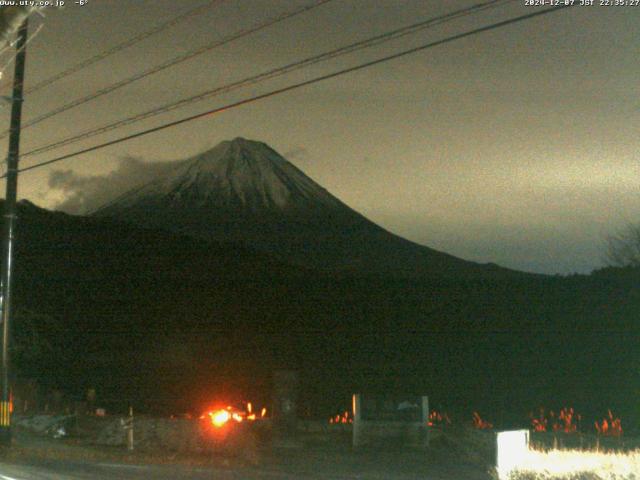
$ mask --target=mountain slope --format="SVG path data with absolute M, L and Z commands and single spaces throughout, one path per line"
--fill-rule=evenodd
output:
M 412 391 L 429 394 L 435 404 L 461 407 L 467 415 L 471 408 L 521 413 L 540 405 L 572 405 L 585 414 L 588 406 L 597 415 L 612 407 L 630 426 L 637 409 L 638 324 L 640 271 L 614 269 L 589 276 L 456 279 L 429 278 L 417 279 L 325 274 L 283 264 L 239 246 L 229 246 L 98 218 L 77 217 L 48 211 L 22 203 L 16 232 L 15 317 L 12 329 L 17 344 L 30 348 L 13 353 L 13 365 L 20 374 L 35 378 L 44 386 L 62 388 L 81 397 L 88 386 L 95 386 L 102 398 L 112 398 L 113 409 L 134 400 L 141 410 L 163 405 L 173 412 L 195 408 L 196 402 L 244 391 L 241 398 L 270 397 L 268 380 L 274 368 L 295 368 L 301 372 L 301 404 L 311 412 L 329 414 L 347 402 L 354 391 Z M 27 318 L 23 311 L 39 314 Z
M 216 241 L 243 242 L 256 249 L 276 255 L 283 261 L 330 270 L 401 275 L 437 275 L 441 276 L 492 275 L 509 272 L 492 265 L 478 265 L 414 243 L 390 233 L 350 208 L 320 186 L 264 143 L 238 138 L 223 142 L 211 150 L 178 164 L 174 172 L 126 193 L 92 214 L 99 217 L 110 217 L 131 223 L 160 228 Z

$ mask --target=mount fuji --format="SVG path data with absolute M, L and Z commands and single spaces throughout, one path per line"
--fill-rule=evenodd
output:
M 483 265 L 466 261 L 409 241 L 386 231 L 343 203 L 264 143 L 238 138 L 231 141 L 225 141 L 208 151 L 176 164 L 175 171 L 129 191 L 92 213 L 95 217 L 111 217 L 117 220 L 221 242 L 243 243 L 256 250 L 268 253 L 286 262 L 331 271 L 390 274 L 405 276 L 442 276 L 493 275 L 512 272 L 492 264 Z

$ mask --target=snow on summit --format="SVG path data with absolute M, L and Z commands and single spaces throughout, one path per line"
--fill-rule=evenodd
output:
M 129 191 L 95 212 L 94 216 L 111 217 L 124 222 L 175 232 L 210 241 L 241 243 L 275 256 L 286 262 L 328 270 L 386 273 L 406 275 L 448 275 L 493 273 L 495 269 L 474 264 L 414 243 L 386 231 L 343 203 L 264 143 L 238 138 L 218 144 L 210 150 L 178 163 L 173 171 L 151 182 Z
M 180 163 L 174 172 L 133 191 L 128 192 L 98 212 L 105 213 L 113 209 L 125 208 L 140 203 L 155 202 L 161 200 L 185 206 L 205 206 L 238 209 L 255 212 L 270 210 L 333 208 L 340 207 L 342 203 L 313 181 L 293 165 L 264 143 L 237 138 L 231 141 L 224 141 L 212 149 Z

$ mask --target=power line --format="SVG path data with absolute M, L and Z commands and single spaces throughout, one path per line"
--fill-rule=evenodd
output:
M 113 140 L 23 168 L 18 171 L 23 172 L 38 168 L 91 152 L 179 125 L 211 115 L 219 113 L 241 106 L 304 87 L 343 75 L 370 67 L 460 39 L 499 28 L 536 17 L 554 12 L 574 6 L 569 4 L 538 11 L 523 15 L 451 36 L 374 60 L 301 82 L 248 98 L 175 121 Z M 6 174 L 0 177 L 5 178 Z
M 187 98 L 158 107 L 107 125 L 85 131 L 50 144 L 36 148 L 23 154 L 23 157 L 39 154 L 84 140 L 177 109 L 244 87 L 266 81 L 309 66 L 363 49 L 372 47 L 419 31 L 437 25 L 491 8 L 514 2 L 516 0 L 491 0 L 487 2 L 478 4 L 440 16 L 435 17 L 404 27 L 388 32 L 342 47 L 276 68 L 267 71 L 226 85 L 209 90 Z
M 53 110 L 39 116 L 31 120 L 23 125 L 23 130 L 62 113 L 120 89 L 135 82 L 179 64 L 251 34 L 285 20 L 301 14 L 318 7 L 333 0 L 316 0 L 313 4 L 304 6 L 293 11 L 288 12 L 264 22 L 201 47 L 187 52 L 142 72 L 107 86 L 91 94 L 74 100 Z M 0 134 L 0 139 L 5 138 L 10 132 L 6 131 Z
M 174 26 L 187 19 L 203 11 L 212 5 L 220 2 L 224 0 L 210 0 L 205 4 L 191 9 L 178 16 L 156 26 L 149 30 L 131 38 L 77 64 L 68 69 L 53 75 L 25 90 L 25 95 L 33 93 L 43 88 L 101 61 L 110 56 L 134 45 L 154 35 Z

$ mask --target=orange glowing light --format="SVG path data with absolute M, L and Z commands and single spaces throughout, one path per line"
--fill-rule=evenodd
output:
M 559 416 L 560 424 L 556 423 L 553 424 L 554 431 L 562 431 L 565 433 L 575 433 L 577 430 L 577 424 L 573 423 L 574 415 L 574 409 L 564 407 L 560 412 Z
M 475 428 L 480 429 L 489 429 L 494 428 L 492 424 L 482 419 L 478 413 L 479 412 L 473 412 L 473 423 Z
M 226 410 L 220 410 L 213 412 L 209 412 L 209 415 L 214 426 L 221 427 L 229 421 L 232 417 L 230 413 Z
M 547 431 L 547 427 L 548 421 L 546 417 L 545 418 L 544 408 L 541 407 L 539 411 L 539 416 L 534 418 L 532 411 L 529 416 L 532 420 L 532 426 L 535 432 L 543 432 Z
M 351 412 L 345 410 L 342 414 L 338 414 L 334 416 L 329 419 L 329 424 L 348 424 L 353 423 L 353 420 Z
M 244 421 L 254 421 L 258 418 L 256 414 L 253 410 L 254 406 L 250 402 L 245 405 L 245 410 L 235 408 L 231 406 L 227 406 L 223 409 L 211 410 L 200 416 L 199 419 L 210 419 L 211 423 L 216 427 L 221 427 L 232 420 L 236 423 L 240 423 Z M 265 418 L 267 411 L 266 407 L 261 409 L 261 418 Z
M 608 418 L 603 419 L 601 423 L 595 422 L 595 427 L 599 435 L 608 436 L 614 436 L 618 437 L 622 435 L 623 431 L 621 426 L 621 422 L 620 418 L 615 418 L 610 410 L 608 410 Z
M 429 415 L 428 423 L 427 421 L 428 426 L 434 426 L 447 424 L 451 424 L 451 421 L 447 413 L 441 413 L 435 410 L 433 410 Z
M 576 413 L 573 407 L 563 407 L 556 416 L 555 411 L 549 411 L 549 417 L 552 421 L 549 428 L 555 432 L 572 433 L 576 433 L 578 430 L 578 425 L 576 422 L 581 420 L 581 415 Z M 544 432 L 548 430 L 549 424 L 549 420 L 545 415 L 544 408 L 541 407 L 539 411 L 539 415 L 535 418 L 531 412 L 529 415 L 533 429 L 537 432 Z

